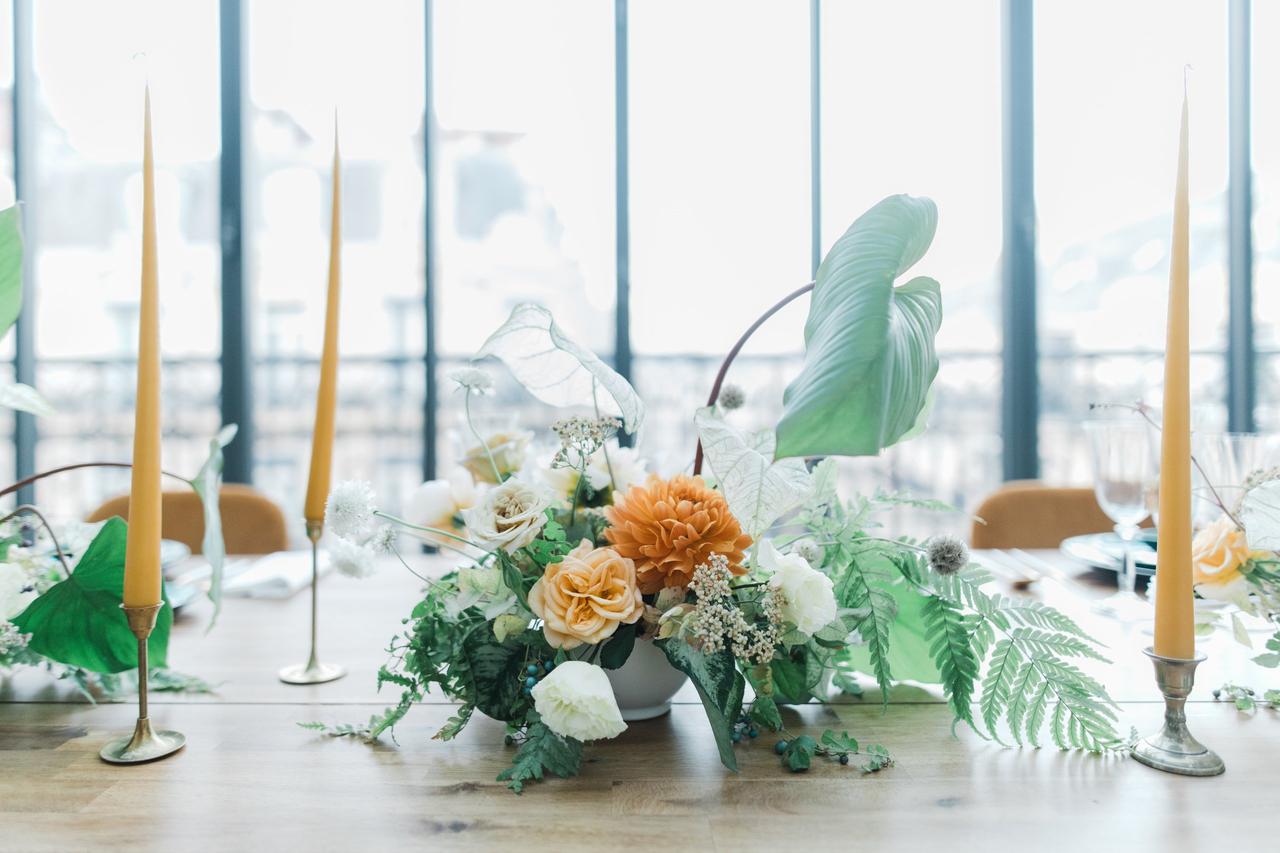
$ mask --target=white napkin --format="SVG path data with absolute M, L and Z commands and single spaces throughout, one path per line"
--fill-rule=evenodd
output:
M 273 553 L 257 559 L 248 568 L 225 581 L 223 591 L 226 596 L 281 599 L 290 597 L 306 587 L 311 582 L 311 553 L 308 549 Z M 319 561 L 319 572 L 322 576 L 330 570 L 331 564 L 326 553 L 321 551 Z

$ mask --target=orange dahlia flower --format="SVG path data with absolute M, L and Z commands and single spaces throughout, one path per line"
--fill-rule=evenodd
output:
M 706 485 L 701 477 L 681 475 L 665 480 L 651 474 L 645 485 L 633 487 L 603 511 L 610 525 L 603 534 L 620 555 L 634 561 L 640 590 L 646 594 L 657 592 L 664 587 L 682 587 L 688 584 L 696 567 L 705 563 L 712 554 L 724 554 L 734 574 L 743 574 L 744 551 L 753 542 L 731 513 L 723 496 Z

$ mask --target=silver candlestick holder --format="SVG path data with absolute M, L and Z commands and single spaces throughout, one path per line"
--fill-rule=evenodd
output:
M 1143 651 L 1153 662 L 1157 684 L 1165 699 L 1165 715 L 1163 728 L 1158 732 L 1139 741 L 1132 747 L 1132 756 L 1141 763 L 1161 771 L 1190 776 L 1213 776 L 1225 772 L 1225 765 L 1221 758 L 1198 741 L 1188 730 L 1185 712 L 1185 703 L 1194 686 L 1195 669 L 1206 657 L 1200 654 L 1190 659 L 1169 658 L 1157 654 L 1149 647 Z

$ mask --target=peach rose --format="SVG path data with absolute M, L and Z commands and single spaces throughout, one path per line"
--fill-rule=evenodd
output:
M 1252 557 L 1244 532 L 1238 529 L 1230 519 L 1224 516 L 1200 530 L 1194 538 L 1192 546 L 1193 580 L 1196 585 L 1226 585 L 1241 577 L 1240 567 Z
M 571 649 L 584 644 L 597 644 L 612 637 L 619 624 L 633 624 L 643 615 L 644 605 L 637 583 L 634 561 L 621 556 L 611 548 L 594 548 L 589 540 L 584 540 L 559 562 L 548 565 L 544 574 L 531 588 L 528 595 L 529 606 L 544 622 L 544 636 L 553 647 Z

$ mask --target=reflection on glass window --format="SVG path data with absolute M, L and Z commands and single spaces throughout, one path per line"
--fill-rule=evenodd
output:
M 939 228 L 927 256 L 906 276 L 929 275 L 941 283 L 945 319 L 937 340 L 941 364 L 927 433 L 874 459 L 851 460 L 842 465 L 847 482 L 856 491 L 894 490 L 932 496 L 970 509 L 1000 481 L 1000 322 L 998 289 L 1001 242 L 1001 176 L 1000 3 L 996 0 L 958 4 L 937 0 L 913 0 L 869 8 L 858 4 L 824 3 L 822 14 L 823 246 L 827 249 L 861 213 L 889 194 L 905 193 L 930 196 L 939 206 Z M 965 517 L 911 518 L 911 526 L 929 525 L 964 532 Z
M 152 88 L 163 325 L 165 465 L 172 470 L 195 471 L 218 424 L 219 250 L 217 222 L 218 92 L 217 3 L 209 0 L 179 4 L 138 0 L 115 3 L 63 0 L 32 4 L 32 52 L 36 86 L 24 174 L 31 183 L 26 225 L 35 286 L 36 383 L 58 412 L 38 421 L 37 470 L 87 460 L 128 461 L 131 452 L 141 235 L 142 88 L 148 77 Z M 127 472 L 85 472 L 82 490 L 46 490 L 41 501 L 59 515 L 78 515 L 92 507 L 84 501 L 127 489 Z
M 558 322 L 576 338 L 607 357 L 612 350 L 615 282 L 613 4 L 586 0 L 533 4 L 516 0 L 440 0 L 434 4 L 434 104 L 438 153 L 435 164 L 436 329 L 442 358 L 438 448 L 442 467 L 448 467 L 472 442 L 462 420 L 461 397 L 446 377 L 450 369 L 471 355 L 520 302 L 538 302 L 551 309 Z M 503 429 L 518 421 L 530 426 L 548 424 L 552 415 L 536 406 L 526 394 L 505 381 L 498 385 L 500 397 L 486 399 L 482 409 L 503 415 L 485 417 L 480 429 Z
M 1038 217 L 1041 417 L 1040 448 L 1044 478 L 1057 483 L 1088 479 L 1087 452 L 1079 425 L 1092 401 L 1160 403 L 1172 209 L 1184 64 L 1191 64 L 1191 329 L 1193 398 L 1202 403 L 1196 416 L 1199 426 L 1222 428 L 1225 422 L 1224 342 L 1226 334 L 1227 2 L 1148 0 L 1120 4 L 1091 0 L 1069 4 L 1036 5 L 1036 188 Z
M 1280 271 L 1280 100 L 1280 55 L 1272 47 L 1280 37 L 1280 3 L 1254 3 L 1252 7 L 1253 25 L 1253 83 L 1252 142 L 1254 205 L 1253 237 L 1254 245 L 1254 284 L 1255 344 L 1257 348 L 1257 427 L 1266 430 L 1280 429 Z
M 336 112 L 341 136 L 343 208 L 341 362 L 334 478 L 355 477 L 372 481 L 390 507 L 421 480 L 424 328 L 422 127 L 424 98 L 423 4 L 409 0 L 373 3 L 344 0 L 281 2 L 256 0 L 248 5 L 246 211 L 252 301 L 256 421 L 255 482 L 285 506 L 288 517 L 300 516 L 313 421 L 328 265 L 331 167 Z

